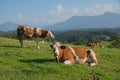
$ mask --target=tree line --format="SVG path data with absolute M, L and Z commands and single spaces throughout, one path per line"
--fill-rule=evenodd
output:
M 60 33 L 56 35 L 54 36 L 56 36 L 56 40 L 59 41 L 61 41 L 63 43 L 69 43 L 67 42 L 77 45 L 86 45 L 90 42 L 95 43 L 101 43 L 102 41 L 106 41 L 111 42 L 111 45 L 107 47 L 115 47 L 120 48 L 120 29 L 118 30 L 119 29 L 114 30 L 110 29 L 112 30 L 108 29 L 109 30 L 101 29 L 103 30 L 99 29 L 101 30 L 85 30 L 83 31 L 79 30 L 75 30 L 67 31 Z
M 120 48 L 120 28 L 116 28 L 118 29 L 93 29 L 89 30 L 91 29 L 87 30 L 73 30 L 61 32 L 55 32 L 53 31 L 54 36 L 55 34 L 55 41 L 59 41 L 63 43 L 71 43 L 77 45 L 87 45 L 89 42 L 100 43 L 103 41 L 107 41 L 112 43 L 111 44 L 109 47 L 115 47 Z M 6 32 L 8 33 L 2 32 L 0 32 L 0 37 L 4 37 L 8 38 L 17 39 L 17 36 L 16 31 L 12 31 L 10 32 Z M 49 39 L 46 40 L 49 41 Z

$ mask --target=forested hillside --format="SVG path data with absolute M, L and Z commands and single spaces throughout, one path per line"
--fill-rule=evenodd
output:
M 79 45 L 87 45 L 88 42 L 96 42 L 109 41 L 113 40 L 113 41 L 115 40 L 110 37 L 117 35 L 115 34 L 119 34 L 116 36 L 119 36 L 120 34 L 120 27 L 118 28 L 106 28 L 94 29 L 96 28 L 92 29 L 78 30 L 71 30 L 62 32 L 52 31 L 55 36 L 55 41 L 59 41 L 63 43 L 71 43 Z M 0 33 L 0 37 L 4 37 L 17 39 L 17 36 L 16 31 L 12 31 L 8 32 L 2 32 Z M 119 40 L 119 38 L 117 38 L 118 40 Z M 118 42 L 120 41 L 118 41 L 116 41 Z M 49 39 L 48 40 L 49 42 Z
M 79 44 L 86 44 L 86 43 L 91 41 L 96 42 L 105 41 L 109 41 L 111 36 L 116 34 L 120 32 L 120 28 L 113 28 L 109 29 L 111 28 L 108 28 L 104 29 L 96 29 L 82 30 L 73 30 L 67 31 L 57 34 L 55 34 L 56 38 L 58 41 L 67 42 L 75 42 L 79 41 Z

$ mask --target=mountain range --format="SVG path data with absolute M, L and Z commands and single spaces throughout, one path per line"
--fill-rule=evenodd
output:
M 14 30 L 16 30 L 19 24 L 14 23 L 10 22 L 7 22 L 3 24 L 0 24 L 0 31 L 6 32 Z
M 70 30 L 79 30 L 83 29 L 96 28 L 111 28 L 120 27 L 120 14 L 116 13 L 110 13 L 108 12 L 100 15 L 92 16 L 74 16 L 67 20 L 63 22 L 58 23 L 50 26 L 47 26 L 44 28 L 57 31 Z
M 60 22 L 56 24 L 46 26 L 42 27 L 44 29 L 56 31 L 60 31 L 71 30 L 79 30 L 84 29 L 99 28 L 111 28 L 120 27 L 120 14 L 118 13 L 112 13 L 108 12 L 100 15 L 92 16 L 74 16 L 66 20 L 67 21 Z M 7 23 L 1 24 L 0 25 L 0 31 L 7 32 L 7 31 L 16 30 L 19 24 L 8 22 Z

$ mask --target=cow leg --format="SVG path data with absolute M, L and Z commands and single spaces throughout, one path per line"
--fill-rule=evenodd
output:
M 58 56 L 57 55 L 55 58 L 55 62 L 57 62 L 58 64 L 59 60 Z
M 87 60 L 86 56 L 84 59 L 80 59 L 79 62 L 81 64 L 85 64 L 85 63 Z
M 39 44 L 39 38 L 36 38 L 37 48 L 40 49 Z
M 69 65 L 73 63 L 70 62 L 72 61 L 66 60 L 64 62 L 65 65 Z
M 19 41 L 22 49 L 24 47 L 23 43 L 23 39 L 19 39 Z

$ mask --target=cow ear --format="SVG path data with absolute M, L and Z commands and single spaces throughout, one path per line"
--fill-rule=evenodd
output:
M 92 52 L 89 50 L 87 50 L 87 54 L 90 54 Z
M 64 46 L 60 46 L 61 49 L 65 49 L 67 47 L 63 45 Z

